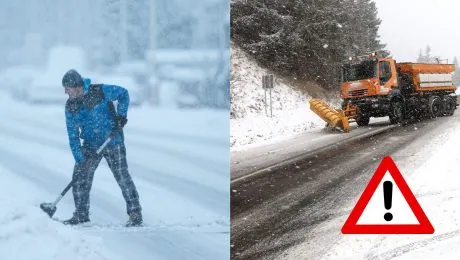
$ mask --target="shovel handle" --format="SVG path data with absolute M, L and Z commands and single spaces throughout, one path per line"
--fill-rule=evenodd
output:
M 53 203 L 53 206 L 56 206 L 57 204 L 64 196 L 72 186 L 73 182 L 73 179 L 65 188 L 56 199 Z
M 106 140 L 99 148 L 97 151 L 97 154 L 101 154 L 100 153 L 108 144 L 120 130 L 121 129 L 115 129 L 109 136 Z M 65 188 L 56 199 L 53 203 L 54 207 L 60 201 L 73 185 L 73 179 Z
M 112 131 L 108 138 L 107 138 L 103 144 L 99 147 L 97 151 L 96 151 L 99 156 L 100 153 L 115 136 L 121 129 L 114 129 L 116 130 Z

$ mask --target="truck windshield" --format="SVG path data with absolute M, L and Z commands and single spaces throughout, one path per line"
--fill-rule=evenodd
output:
M 343 70 L 343 81 L 346 82 L 367 79 L 375 77 L 376 77 L 377 62 L 375 61 L 364 61 L 360 63 L 352 65 L 346 64 L 348 65 L 344 65 Z

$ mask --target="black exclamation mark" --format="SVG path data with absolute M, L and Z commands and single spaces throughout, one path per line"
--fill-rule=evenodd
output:
M 390 210 L 392 205 L 392 191 L 393 185 L 391 181 L 385 181 L 383 184 L 384 200 L 385 208 L 388 210 Z M 384 218 L 386 221 L 390 221 L 393 219 L 393 215 L 389 212 L 388 212 L 384 214 Z

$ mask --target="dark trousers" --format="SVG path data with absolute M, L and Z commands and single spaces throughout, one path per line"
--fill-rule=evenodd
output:
M 129 173 L 126 157 L 126 150 L 124 144 L 109 145 L 102 151 L 101 156 L 89 158 L 85 163 L 75 165 L 73 175 L 73 186 L 72 186 L 74 201 L 76 209 L 75 214 L 79 217 L 85 218 L 89 216 L 90 200 L 90 192 L 93 180 L 94 174 L 103 157 L 105 158 L 122 192 L 122 194 L 126 203 L 127 214 L 134 213 L 141 213 L 141 207 L 139 201 L 139 196 L 134 183 Z M 88 150 L 84 149 L 84 153 L 88 155 Z

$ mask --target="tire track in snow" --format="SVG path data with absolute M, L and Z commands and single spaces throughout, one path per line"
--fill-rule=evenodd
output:
M 428 239 L 424 239 L 419 241 L 412 242 L 405 245 L 394 248 L 378 255 L 370 256 L 366 259 L 378 260 L 383 259 L 391 259 L 402 255 L 416 250 L 424 247 L 433 243 L 434 243 L 450 239 L 455 238 L 460 236 L 460 229 L 434 236 Z
M 425 192 L 418 194 L 416 193 L 415 195 L 417 198 L 422 197 L 430 196 L 445 195 L 445 193 L 454 192 L 459 191 L 460 189 L 460 188 L 449 188 L 451 189 L 447 189 L 435 191 Z
M 181 152 L 174 149 L 167 148 L 163 146 L 151 144 L 131 139 L 125 144 L 128 145 L 132 144 L 140 148 L 159 152 L 166 155 L 176 158 L 196 166 L 218 176 L 225 176 L 229 175 L 229 171 L 224 169 L 229 169 L 230 164 L 217 162 L 198 156 L 188 153 Z M 43 129 L 47 129 L 52 132 L 62 132 L 62 129 L 54 125 L 48 124 L 38 120 L 34 119 L 27 119 L 14 117 L 19 121 L 27 125 L 34 127 L 38 126 Z
M 12 127 L 7 125 L 5 126 L 6 125 L 2 126 L 0 130 L 0 134 L 5 134 L 16 139 L 23 141 L 27 141 L 39 144 L 48 147 L 50 147 L 62 150 L 66 150 L 70 152 L 70 147 L 54 139 L 43 136 L 43 135 L 39 136 L 31 134 L 31 132 L 26 132 L 22 130 L 12 128 Z
M 200 168 L 205 170 L 218 176 L 229 176 L 229 170 L 228 172 L 229 165 L 221 163 L 206 160 L 206 159 L 189 153 L 177 151 L 172 149 L 165 148 L 157 145 L 152 144 L 144 143 L 134 140 L 130 140 L 129 143 L 134 145 L 141 149 L 151 150 L 160 152 L 163 154 L 171 156 L 187 162 Z
M 139 237 L 138 241 L 146 246 L 146 248 L 151 248 L 153 244 L 157 245 L 155 251 L 165 255 L 165 259 L 201 259 L 199 260 L 208 259 L 230 259 L 229 256 L 228 243 L 222 243 L 223 247 L 212 247 L 208 244 L 200 243 L 196 238 L 196 234 L 188 232 L 183 234 L 182 239 L 173 241 L 165 237 L 172 231 L 167 231 L 162 233 L 157 232 L 153 232 L 146 236 L 141 234 L 137 234 Z M 171 256 L 171 250 L 182 252 L 182 255 Z M 164 245 L 158 245 L 160 240 Z M 221 241 L 223 236 L 218 236 Z
M 202 184 L 184 179 L 156 170 L 151 169 L 131 161 L 129 164 L 130 171 L 133 177 L 138 178 L 149 183 L 152 183 L 168 190 L 175 194 L 191 200 L 216 213 L 223 216 L 227 216 L 229 213 L 229 195 L 227 193 Z M 1 127 L 0 133 L 4 133 L 14 138 L 24 141 L 30 141 L 45 146 L 50 146 L 57 149 L 69 151 L 68 145 L 65 145 L 53 139 L 41 136 L 38 137 L 27 132 L 23 132 L 16 130 L 7 129 L 6 127 Z
M 133 172 L 146 172 L 150 171 L 153 174 L 146 174 L 141 178 L 147 181 L 154 183 L 174 192 L 182 194 L 187 198 L 193 198 L 195 202 L 216 213 L 222 216 L 228 216 L 230 204 L 229 197 L 229 191 L 228 189 L 224 192 L 214 189 L 212 189 L 207 186 L 193 182 L 188 181 L 156 170 L 153 171 L 141 165 L 129 163 L 129 168 L 131 168 Z

